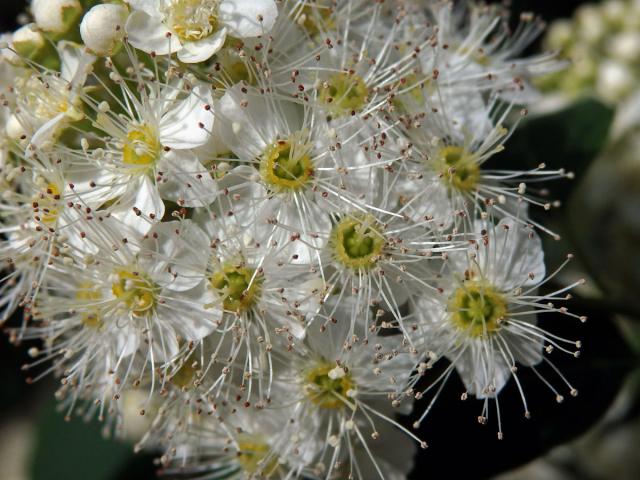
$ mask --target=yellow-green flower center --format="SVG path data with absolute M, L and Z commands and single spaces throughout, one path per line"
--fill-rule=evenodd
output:
M 279 467 L 278 458 L 273 452 L 270 446 L 259 438 L 247 435 L 241 435 L 238 444 L 238 462 L 246 475 L 252 477 L 259 474 L 259 478 L 270 478 L 275 474 Z
M 448 146 L 441 149 L 435 159 L 437 169 L 448 187 L 463 192 L 468 192 L 472 191 L 477 187 L 481 176 L 480 167 L 475 156 L 462 147 L 454 146 Z
M 490 285 L 480 282 L 468 282 L 459 287 L 449 299 L 448 310 L 455 326 L 469 335 L 476 338 L 485 336 L 499 330 L 501 323 L 508 313 L 508 303 L 504 295 Z
M 306 186 L 313 176 L 314 171 L 313 167 L 313 163 L 309 155 L 311 147 L 308 143 L 299 142 L 294 136 L 288 140 L 280 140 L 269 146 L 264 154 L 260 164 L 260 172 L 263 179 L 268 187 L 276 191 L 294 191 L 299 190 Z
M 332 409 L 336 409 L 345 405 L 344 399 L 348 398 L 348 392 L 354 389 L 355 384 L 351 375 L 340 367 L 330 363 L 326 362 L 315 367 L 306 372 L 304 376 L 304 391 L 308 398 L 315 404 L 323 408 Z
M 182 41 L 196 41 L 204 39 L 215 33 L 218 29 L 218 12 L 219 0 L 172 0 L 163 10 L 166 22 L 170 27 L 179 37 Z
M 147 168 L 152 166 L 159 159 L 161 150 L 161 144 L 155 131 L 148 124 L 131 125 L 127 134 L 127 137 L 123 147 L 123 163 L 130 166 Z
M 132 314 L 137 317 L 142 317 L 152 313 L 157 303 L 157 298 L 159 291 L 159 287 L 145 275 L 138 272 L 127 270 L 121 270 L 116 273 L 117 279 L 112 284 L 112 293 L 121 303 L 125 305 Z
M 330 239 L 330 246 L 336 260 L 340 263 L 349 268 L 356 270 L 369 268 L 375 265 L 383 252 L 385 245 L 385 239 L 381 232 L 379 223 L 373 218 L 368 216 L 363 219 L 347 217 L 334 226 Z
M 320 102 L 324 104 L 331 113 L 337 116 L 341 116 L 359 112 L 367 103 L 369 94 L 369 90 L 364 80 L 358 74 L 347 72 L 341 72 L 333 75 L 319 87 L 318 98 Z
M 254 306 L 260 295 L 262 287 L 263 277 L 259 274 L 255 274 L 255 270 L 250 268 L 233 264 L 225 265 L 211 277 L 210 282 L 211 285 L 223 299 L 223 305 L 225 310 L 233 312 L 242 312 L 248 310 Z

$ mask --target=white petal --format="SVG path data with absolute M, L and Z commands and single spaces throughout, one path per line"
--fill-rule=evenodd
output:
M 224 44 L 227 36 L 227 28 L 223 28 L 213 35 L 201 40 L 193 42 L 185 42 L 182 49 L 178 51 L 178 58 L 181 62 L 188 63 L 199 63 L 207 60 L 220 50 Z
M 31 144 L 36 147 L 42 147 L 44 143 L 52 139 L 62 124 L 66 116 L 66 113 L 60 113 L 48 121 L 38 129 L 31 139 Z
M 154 52 L 158 55 L 166 55 L 178 51 L 181 47 L 180 42 L 176 35 L 172 35 L 167 39 L 167 33 L 171 33 L 158 17 L 153 17 L 142 11 L 135 11 L 130 14 L 125 27 L 127 34 L 129 43 L 135 47 L 148 53 Z
M 505 329 L 504 337 L 516 361 L 521 365 L 529 367 L 536 365 L 543 361 L 544 342 L 543 338 L 539 336 L 530 335 L 525 338 L 521 334 L 520 328 L 516 328 L 514 334 L 509 328 Z M 525 323 L 533 325 L 537 323 L 537 314 L 531 314 L 524 316 L 518 316 L 518 323 Z
M 154 238 L 149 238 L 144 242 L 147 249 L 143 248 L 143 252 L 151 252 L 147 254 L 141 253 L 140 263 L 142 267 L 151 277 L 155 282 L 172 291 L 185 291 L 193 288 L 203 281 L 207 264 L 202 255 L 208 251 L 210 243 L 208 236 L 191 219 L 182 221 L 164 222 L 157 225 L 153 228 Z
M 197 85 L 192 90 L 187 98 L 180 102 L 170 111 L 164 115 L 160 121 L 160 140 L 163 145 L 176 149 L 186 149 L 198 147 L 206 143 L 213 128 L 214 117 L 212 109 L 213 99 L 210 86 L 202 85 Z
M 118 331 L 116 339 L 116 351 L 119 356 L 126 357 L 133 354 L 138 350 L 139 342 L 139 338 L 138 331 L 132 326 L 128 324 L 128 325 Z
M 160 221 L 164 215 L 165 207 L 156 187 L 148 176 L 144 175 L 140 177 L 138 182 L 131 182 L 127 193 L 121 198 L 118 207 L 113 211 L 113 215 L 121 221 L 143 235 L 147 233 L 155 223 Z M 134 206 L 140 211 L 142 215 L 137 215 Z
M 199 340 L 207 336 L 217 328 L 216 322 L 221 318 L 222 314 L 221 310 L 214 308 L 210 308 L 210 305 L 216 301 L 216 298 L 211 290 L 203 284 L 198 287 L 182 293 L 178 296 L 172 295 L 162 307 L 158 309 L 158 315 L 162 315 L 163 320 L 167 320 L 180 335 L 187 340 Z
M 268 33 L 273 28 L 278 14 L 278 10 L 276 4 L 273 0 L 223 0 L 219 8 L 219 15 L 220 21 L 228 27 L 231 35 L 238 38 L 255 37 Z
M 72 42 L 62 41 L 57 44 L 57 49 L 60 56 L 61 64 L 61 78 L 69 82 L 75 87 L 84 85 L 87 77 L 87 65 L 91 64 L 96 60 L 95 56 L 88 53 L 79 45 Z
M 128 3 L 132 9 L 142 11 L 151 16 L 157 17 L 161 18 L 161 15 L 158 7 L 160 2 L 157 0 L 127 0 L 126 3 Z
M 464 353 L 457 361 L 455 365 L 468 393 L 480 399 L 495 397 L 505 386 L 511 375 L 511 370 L 500 355 L 490 356 L 485 352 L 486 347 L 482 344 L 482 340 L 479 340 L 472 345 L 469 345 Z M 449 360 L 454 360 L 450 355 Z
M 241 85 L 236 85 L 227 91 L 218 104 L 216 113 L 221 116 L 220 128 L 223 140 L 228 148 L 241 159 L 249 160 L 261 155 L 265 150 L 270 142 L 274 141 L 277 134 L 270 119 L 269 111 L 265 102 L 262 98 L 252 97 L 245 108 L 240 105 L 248 97 L 241 92 Z
M 204 207 L 209 205 L 218 197 L 219 190 L 217 183 L 212 177 L 208 169 L 202 165 L 195 154 L 190 151 L 172 151 L 165 155 L 157 168 L 166 173 L 165 180 L 158 187 L 162 198 L 172 201 L 188 208 Z
M 152 349 L 153 353 L 154 361 L 161 364 L 173 360 L 179 353 L 180 347 L 175 327 L 178 322 L 177 318 L 166 314 L 167 309 L 166 305 L 160 305 L 156 311 L 156 315 L 162 318 L 162 321 L 152 321 L 152 331 L 151 335 L 153 339 Z
M 492 240 L 493 244 L 488 247 L 486 261 L 490 264 L 485 269 L 489 279 L 502 289 L 507 290 L 522 286 L 529 286 L 538 284 L 544 279 L 545 275 L 544 253 L 539 236 L 531 229 L 527 228 L 511 219 L 502 219 L 495 228 L 495 233 Z

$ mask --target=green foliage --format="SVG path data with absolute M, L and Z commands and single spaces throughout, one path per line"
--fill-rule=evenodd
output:
M 610 128 L 614 115 L 614 110 L 594 99 L 585 98 L 556 113 L 536 116 L 525 119 L 507 144 L 505 153 L 499 157 L 502 165 L 510 165 L 515 168 L 535 168 L 541 163 L 545 163 L 549 169 L 564 168 L 575 173 L 577 179 L 582 177 L 591 163 L 607 144 Z M 560 181 L 549 185 L 552 199 L 565 200 L 571 191 L 566 182 Z
M 75 418 L 68 422 L 64 421 L 63 415 L 55 407 L 55 403 L 51 402 L 40 412 L 36 426 L 36 441 L 31 464 L 31 480 L 110 480 L 133 456 L 131 445 L 103 438 L 101 432 L 104 425 L 96 421 L 88 422 Z

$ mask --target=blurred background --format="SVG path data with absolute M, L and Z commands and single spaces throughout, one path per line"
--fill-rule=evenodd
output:
M 564 317 L 545 319 L 555 334 L 583 340 L 583 354 L 580 360 L 558 356 L 553 360 L 581 394 L 560 404 L 533 374 L 522 375 L 533 416 L 529 421 L 522 417 L 518 394 L 513 382 L 500 397 L 506 439 L 497 442 L 493 426 L 481 427 L 475 420 L 480 406 L 472 401 L 460 403 L 461 386 L 450 381 L 424 432 L 431 447 L 417 458 L 413 478 L 497 478 L 503 480 L 635 480 L 640 478 L 640 374 L 638 358 L 640 351 L 640 106 L 640 0 L 608 0 L 600 2 L 573 0 L 512 0 L 514 26 L 521 12 L 534 11 L 549 23 L 548 33 L 530 48 L 529 55 L 547 49 L 557 50 L 568 61 L 566 70 L 541 80 L 537 86 L 544 94 L 496 161 L 515 169 L 532 168 L 543 162 L 551 169 L 563 167 L 575 173 L 574 180 L 550 185 L 548 195 L 560 203 L 550 212 L 540 212 L 540 218 L 563 238 L 557 241 L 544 235 L 548 269 L 556 269 L 571 252 L 576 258 L 548 289 L 586 277 L 587 283 L 577 289 L 569 309 L 590 319 L 586 324 L 571 323 Z M 154 478 L 153 456 L 134 455 L 130 444 L 104 438 L 102 424 L 74 418 L 66 423 L 54 403 L 55 380 L 48 378 L 28 386 L 20 367 L 26 360 L 27 345 L 15 349 L 3 336 L 0 341 L 0 480 L 113 480 Z M 25 0 L 1 0 L 0 31 L 10 31 L 28 20 Z

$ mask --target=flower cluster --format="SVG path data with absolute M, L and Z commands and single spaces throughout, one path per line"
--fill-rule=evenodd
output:
M 462 396 L 482 399 L 479 418 L 483 424 L 495 404 L 502 439 L 498 394 L 509 380 L 516 382 L 529 415 L 517 369 L 547 363 L 556 377 L 539 376 L 560 402 L 563 390 L 577 395 L 547 356 L 555 349 L 577 356 L 580 344 L 545 331 L 536 321 L 541 314 L 562 313 L 580 320 L 560 304 L 574 285 L 550 289 L 539 235 L 556 235 L 528 215 L 554 207 L 540 182 L 570 176 L 563 170 L 517 170 L 501 166 L 500 152 L 536 94 L 532 81 L 559 67 L 551 55 L 522 58 L 522 52 L 544 27 L 534 15 L 523 15 L 514 31 L 504 8 L 437 1 L 301 0 L 131 0 L 86 7 L 87 1 L 33 1 L 34 22 L 5 37 L 0 64 L 1 256 L 0 315 L 3 322 L 22 307 L 25 321 L 10 331 L 14 342 L 40 340 L 41 346 L 31 348 L 30 381 L 53 373 L 63 380 L 57 396 L 68 415 L 99 417 L 118 433 L 126 429 L 126 404 L 152 419 L 137 447 L 163 451 L 161 463 L 166 473 L 196 478 L 406 478 L 416 446 L 427 447 L 416 431 L 454 371 L 464 382 Z M 420 419 L 412 427 L 399 419 L 414 410 Z
M 571 97 L 587 94 L 594 94 L 608 103 L 621 103 L 635 93 L 640 75 L 640 2 L 636 0 L 606 0 L 600 4 L 586 5 L 579 8 L 573 20 L 558 20 L 551 25 L 545 41 L 548 48 L 559 51 L 561 56 L 571 62 L 570 68 L 542 80 L 540 85 L 547 89 L 558 91 Z

